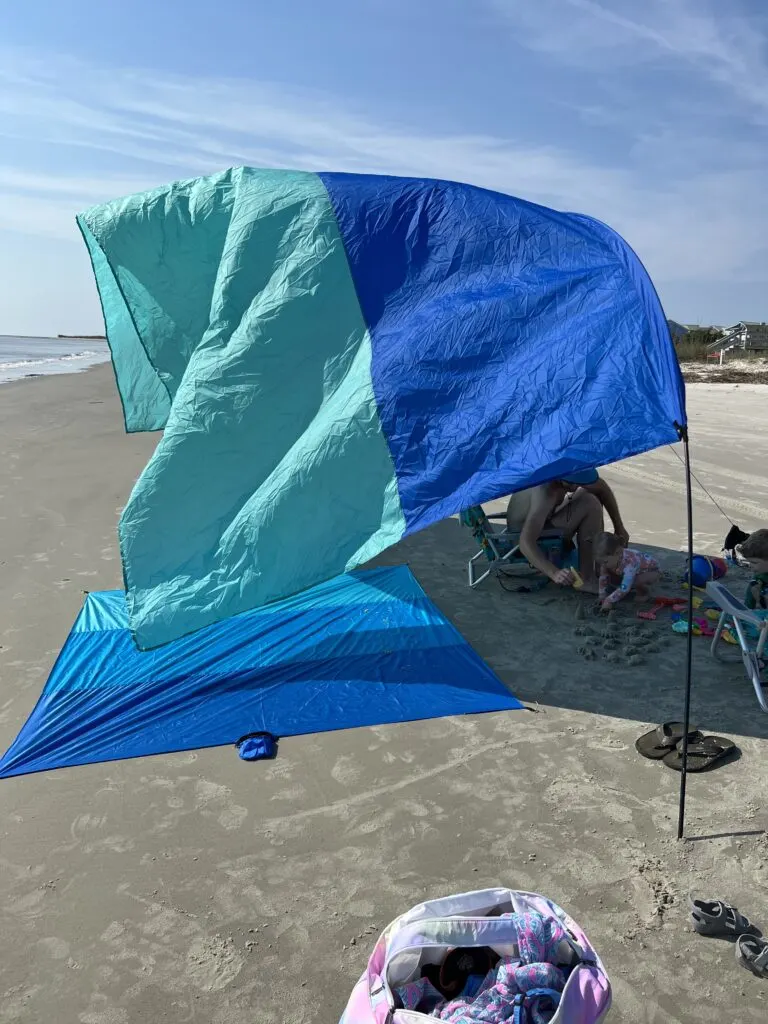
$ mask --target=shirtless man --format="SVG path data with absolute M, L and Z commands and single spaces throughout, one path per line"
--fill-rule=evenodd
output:
M 629 535 L 623 523 L 615 496 L 606 481 L 602 480 L 596 470 L 572 474 L 568 480 L 560 480 L 537 486 L 512 495 L 507 508 L 507 523 L 509 530 L 520 533 L 520 549 L 532 566 L 561 586 L 570 586 L 574 582 L 570 569 L 560 569 L 551 563 L 539 546 L 538 539 L 544 530 L 552 528 L 562 531 L 566 540 L 576 537 L 579 556 L 579 570 L 584 582 L 584 591 L 598 593 L 598 585 L 594 565 L 593 542 L 595 536 L 603 530 L 603 509 L 607 512 L 612 522 L 615 534 L 628 544 Z

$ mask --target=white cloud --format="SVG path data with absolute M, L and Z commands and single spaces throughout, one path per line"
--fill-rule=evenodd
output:
M 169 181 L 241 164 L 436 176 L 468 181 L 552 206 L 593 214 L 619 230 L 636 249 L 661 287 L 676 281 L 764 280 L 768 275 L 768 257 L 762 228 L 768 211 L 762 168 L 749 158 L 725 167 L 699 156 L 692 166 L 664 158 L 670 140 L 662 136 L 638 138 L 636 158 L 615 166 L 576 151 L 527 139 L 465 133 L 437 134 L 356 109 L 351 103 L 257 81 L 186 77 L 99 66 L 59 57 L 0 50 L 0 137 L 13 142 L 14 160 L 0 157 L 0 228 L 31 236 L 79 242 L 73 215 L 91 204 Z M 634 16 L 607 11 L 592 0 L 559 0 L 574 14 L 572 23 L 556 19 L 539 24 L 531 13 L 552 5 L 549 0 L 524 5 L 526 43 L 550 54 L 570 54 L 575 46 L 598 48 L 636 38 L 656 52 L 684 45 L 678 23 L 638 22 Z M 712 55 L 719 45 L 701 25 L 688 52 Z M 688 16 L 679 0 L 667 0 L 680 18 Z M 725 48 L 717 66 L 735 68 Z M 647 10 L 661 11 L 662 3 L 651 0 Z M 45 170 L 41 170 L 40 147 L 46 148 Z M 79 294 L 92 287 L 81 280 Z M 0 155 L 11 151 L 0 143 Z
M 508 21 L 510 28 L 519 42 L 571 64 L 596 71 L 605 66 L 624 67 L 627 63 L 658 62 L 686 70 L 728 91 L 733 98 L 748 105 L 763 124 L 768 111 L 768 38 L 765 21 L 752 12 L 749 16 L 738 8 L 739 0 L 727 5 L 717 0 L 591 0 L 487 0 Z

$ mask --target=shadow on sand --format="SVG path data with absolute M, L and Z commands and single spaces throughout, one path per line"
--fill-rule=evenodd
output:
M 670 612 L 662 612 L 655 623 L 638 620 L 634 601 L 625 601 L 610 621 L 614 639 L 604 643 L 605 622 L 592 616 L 593 599 L 549 585 L 537 593 L 516 593 L 503 590 L 498 581 L 490 578 L 473 591 L 467 585 L 466 562 L 476 549 L 472 539 L 456 520 L 448 520 L 408 538 L 376 560 L 376 564 L 408 563 L 427 593 L 510 688 L 525 704 L 551 706 L 650 723 L 682 719 L 685 677 L 686 639 L 672 631 Z M 694 637 L 692 723 L 708 733 L 768 738 L 768 716 L 761 711 L 739 660 L 729 665 L 717 661 L 710 655 L 710 641 L 704 637 Z M 637 545 L 657 557 L 666 576 L 658 592 L 686 598 L 680 580 L 685 558 L 680 551 Z M 741 594 L 746 576 L 736 569 L 731 584 L 735 592 Z

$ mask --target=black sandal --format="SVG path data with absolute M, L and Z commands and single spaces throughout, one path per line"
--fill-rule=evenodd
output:
M 660 760 L 675 750 L 678 744 L 683 739 L 684 725 L 680 722 L 666 722 L 638 738 L 635 744 L 636 749 L 642 756 L 652 760 Z M 691 726 L 688 733 L 689 749 L 691 744 L 703 738 L 695 726 Z
M 737 938 L 736 957 L 739 963 L 757 977 L 768 979 L 768 943 L 765 939 L 745 934 Z
M 699 934 L 712 937 L 735 939 L 742 935 L 761 936 L 760 931 L 742 914 L 734 907 L 720 900 L 709 900 L 691 899 L 690 903 L 693 928 Z
M 713 736 L 706 736 L 691 742 L 689 738 L 687 757 L 687 772 L 701 772 L 715 767 L 736 750 L 735 746 L 728 738 Z M 663 763 L 673 770 L 681 772 L 683 763 L 682 750 L 682 743 L 678 743 L 676 749 L 663 758 Z

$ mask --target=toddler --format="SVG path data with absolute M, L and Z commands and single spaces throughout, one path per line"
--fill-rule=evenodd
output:
M 611 533 L 601 533 L 596 536 L 594 549 L 595 561 L 599 571 L 599 597 L 603 610 L 609 610 L 634 589 L 639 597 L 648 597 L 649 589 L 660 579 L 659 564 L 648 555 L 628 548 L 619 537 Z M 612 585 L 614 589 L 609 593 L 608 587 Z

